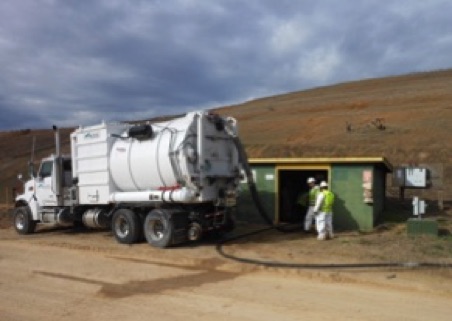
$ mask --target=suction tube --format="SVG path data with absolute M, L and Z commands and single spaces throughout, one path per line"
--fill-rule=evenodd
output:
M 275 225 L 263 206 L 258 193 L 256 186 L 249 163 L 247 155 L 245 149 L 242 144 L 239 138 L 235 135 L 231 135 L 233 140 L 234 144 L 238 150 L 239 160 L 242 165 L 246 175 L 249 189 L 251 196 L 256 207 L 260 215 L 267 225 L 271 226 L 273 228 L 285 233 L 289 232 L 293 232 L 298 230 L 302 227 L 288 228 L 284 226 L 279 225 Z
M 273 222 L 269 216 L 266 212 L 265 208 L 263 207 L 257 191 L 256 185 L 253 177 L 251 169 L 248 162 L 248 158 L 245 150 L 240 140 L 237 136 L 234 136 L 233 139 L 234 144 L 238 150 L 239 160 L 242 165 L 246 175 L 249 189 L 254 203 L 255 204 L 260 215 L 267 224 L 271 226 L 274 226 Z
M 239 161 L 244 169 L 247 180 L 248 186 L 254 203 L 260 215 L 265 222 L 267 224 L 272 227 L 277 228 L 263 206 L 258 193 L 251 169 L 248 162 L 248 157 L 245 149 L 239 138 L 235 129 L 235 122 L 233 127 L 229 125 L 231 125 L 228 121 L 224 121 L 223 129 L 231 138 L 236 148 L 238 153 Z

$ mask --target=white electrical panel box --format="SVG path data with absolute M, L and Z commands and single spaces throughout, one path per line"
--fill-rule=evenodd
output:
M 405 171 L 405 186 L 410 187 L 419 187 L 423 188 L 427 187 L 427 169 L 425 168 L 406 168 Z

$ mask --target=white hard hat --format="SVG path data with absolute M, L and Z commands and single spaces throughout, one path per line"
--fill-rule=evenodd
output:
M 320 188 L 327 187 L 328 187 L 328 186 L 327 182 L 323 181 L 320 183 Z
M 308 184 L 311 183 L 315 183 L 315 179 L 313 177 L 309 177 L 311 178 L 308 178 L 307 182 Z

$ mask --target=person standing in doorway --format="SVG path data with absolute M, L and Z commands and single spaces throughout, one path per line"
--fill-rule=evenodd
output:
M 317 197 L 314 209 L 316 220 L 316 226 L 318 234 L 318 240 L 324 240 L 328 238 L 334 238 L 333 229 L 332 219 L 333 215 L 333 208 L 335 196 L 328 188 L 328 184 L 323 180 L 320 184 L 320 191 Z
M 312 224 L 314 220 L 314 209 L 319 191 L 320 191 L 319 186 L 316 185 L 316 181 L 313 177 L 309 177 L 311 178 L 308 178 L 307 183 L 309 187 L 308 198 L 308 207 L 305 218 L 304 223 L 304 229 L 306 232 L 310 231 Z

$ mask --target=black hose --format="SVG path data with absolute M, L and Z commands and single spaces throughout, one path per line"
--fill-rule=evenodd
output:
M 233 141 L 238 151 L 239 159 L 242 165 L 245 172 L 250 193 L 253 201 L 261 217 L 267 225 L 284 233 L 297 231 L 302 227 L 289 228 L 286 226 L 275 225 L 263 206 L 259 196 L 251 169 L 248 162 L 248 158 L 245 149 L 242 144 L 239 138 L 237 136 L 233 137 Z
M 273 226 L 273 222 L 267 214 L 265 208 L 263 207 L 259 197 L 254 179 L 252 173 L 251 169 L 248 162 L 248 158 L 245 150 L 239 138 L 237 137 L 233 137 L 233 141 L 238 151 L 239 160 L 243 167 L 247 179 L 248 187 L 255 205 L 259 213 L 263 219 L 269 226 Z
M 323 264 L 295 263 L 262 260 L 240 257 L 228 254 L 224 251 L 223 246 L 227 243 L 256 235 L 269 230 L 275 229 L 283 233 L 292 232 L 300 229 L 300 227 L 287 229 L 287 226 L 275 225 L 267 213 L 261 202 L 248 161 L 246 152 L 240 140 L 237 136 L 232 136 L 233 141 L 238 151 L 240 161 L 246 174 L 248 185 L 253 201 L 261 217 L 269 226 L 269 227 L 221 240 L 216 244 L 216 251 L 223 257 L 237 262 L 276 268 L 311 269 L 348 269 L 371 268 L 452 268 L 452 264 L 448 263 L 412 262 L 392 262 L 370 263 L 351 263 L 337 264 L 333 263 Z
M 254 231 L 219 241 L 216 246 L 216 251 L 223 257 L 240 263 L 257 265 L 274 268 L 308 269 L 360 269 L 367 268 L 365 269 L 374 268 L 408 268 L 412 269 L 427 268 L 452 268 L 452 264 L 448 263 L 414 262 L 391 262 L 369 263 L 342 263 L 344 264 L 330 263 L 319 264 L 311 263 L 295 263 L 263 260 L 246 258 L 232 255 L 225 252 L 223 246 L 230 242 L 246 238 L 274 229 L 274 227 L 270 227 Z

